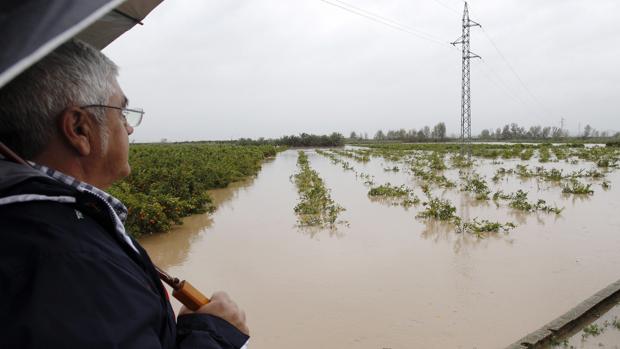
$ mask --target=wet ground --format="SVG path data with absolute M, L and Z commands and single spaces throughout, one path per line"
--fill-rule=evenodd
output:
M 293 207 L 299 202 L 296 190 L 289 177 L 296 172 L 297 152 L 290 150 L 265 163 L 258 177 L 212 192 L 218 208 L 214 214 L 189 217 L 170 233 L 147 237 L 141 240 L 156 264 L 174 274 L 189 280 L 206 293 L 225 289 L 246 310 L 252 334 L 250 348 L 501 348 L 546 323 L 619 278 L 620 254 L 620 172 L 606 174 L 612 188 L 603 191 L 599 181 L 593 182 L 594 196 L 563 195 L 559 186 L 533 179 L 523 180 L 511 175 L 491 188 L 507 191 L 526 190 L 531 201 L 541 198 L 564 209 L 561 215 L 517 212 L 502 203 L 498 208 L 492 201 L 482 202 L 456 190 L 433 192 L 451 200 L 461 216 L 514 222 L 519 226 L 508 234 L 494 234 L 482 239 L 470 234 L 457 234 L 450 225 L 415 219 L 421 207 L 404 208 L 369 199 L 362 179 L 312 151 L 308 152 L 311 165 L 323 178 L 335 202 L 347 209 L 340 217 L 350 223 L 332 231 L 297 228 Z M 422 199 L 419 183 L 408 171 L 385 172 L 384 168 L 400 164 L 374 158 L 365 165 L 346 158 L 357 172 L 374 175 L 376 184 L 391 183 L 411 186 Z M 490 179 L 497 167 L 514 168 L 522 160 L 500 160 L 501 165 L 484 159 L 475 170 Z M 589 169 L 592 163 L 569 164 L 561 162 L 544 164 L 546 168 Z M 457 181 L 458 170 L 446 170 L 446 176 Z M 531 167 L 541 165 L 533 158 Z

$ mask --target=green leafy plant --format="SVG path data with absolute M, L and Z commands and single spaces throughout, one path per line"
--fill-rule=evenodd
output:
M 496 169 L 494 176 L 492 177 L 492 181 L 496 183 L 498 182 L 506 176 L 506 175 L 514 173 L 514 170 L 511 169 L 507 170 L 507 169 L 503 167 L 499 167 L 501 168 Z
M 488 220 L 484 219 L 480 220 L 477 218 L 475 218 L 471 221 L 462 223 L 462 231 L 476 235 L 482 237 L 487 233 L 496 233 L 501 232 L 508 233 L 511 229 L 517 228 L 515 224 L 511 222 L 502 223 L 498 222 L 492 222 Z
M 474 163 L 473 160 L 469 159 L 466 157 L 460 154 L 454 154 L 451 158 L 451 162 L 453 167 L 456 168 L 467 168 L 472 167 Z
M 440 187 L 448 188 L 452 188 L 456 186 L 456 184 L 448 179 L 442 174 L 438 174 L 430 169 L 428 170 L 422 167 L 419 167 L 415 165 L 411 168 L 411 172 L 417 177 L 422 180 L 426 182 L 432 183 Z
M 400 205 L 404 207 L 409 207 L 418 204 L 420 200 L 413 192 L 412 190 L 408 188 L 403 185 L 399 186 L 394 186 L 389 183 L 371 188 L 368 193 L 369 197 L 382 198 L 388 200 L 392 203 Z
M 515 209 L 525 211 L 529 211 L 527 212 L 533 211 L 534 207 L 529 201 L 528 203 L 527 197 L 528 193 L 523 191 L 524 190 L 519 189 L 518 191 L 510 196 L 510 200 L 511 200 L 509 204 L 510 207 Z
M 491 191 L 488 186 L 485 179 L 478 174 L 474 173 L 464 178 L 464 182 L 461 189 L 465 191 L 474 193 L 476 200 L 489 200 L 489 195 Z
M 514 196 L 511 194 L 507 194 L 500 190 L 496 192 L 493 195 L 492 199 L 495 201 L 497 201 L 501 199 L 504 200 L 509 200 Z
M 591 324 L 589 325 L 584 327 L 583 330 L 582 338 L 586 338 L 590 336 L 597 336 L 604 332 L 603 328 L 596 324 Z
M 501 192 L 496 192 L 494 195 L 494 199 L 506 199 L 510 200 L 509 205 L 511 208 L 519 210 L 528 212 L 541 211 L 558 215 L 563 211 L 563 208 L 559 208 L 556 206 L 551 206 L 547 204 L 545 200 L 539 199 L 536 203 L 532 203 L 528 201 L 528 193 L 522 190 L 518 190 L 517 192 L 508 195 Z
M 594 192 L 591 188 L 591 184 L 586 184 L 582 183 L 575 179 L 572 179 L 569 183 L 564 185 L 562 188 L 562 192 L 566 194 L 589 195 L 595 194 L 594 193 Z
M 456 215 L 456 207 L 454 206 L 447 200 L 429 196 L 428 200 L 422 203 L 425 208 L 424 210 L 418 213 L 417 217 L 422 218 L 429 218 L 438 220 L 451 222 L 457 225 L 461 224 L 461 218 Z
M 386 172 L 399 172 L 400 170 L 401 169 L 397 166 L 392 166 L 394 167 L 390 167 L 384 168 L 385 173 Z
M 550 147 L 544 145 L 539 148 L 539 162 L 545 163 L 550 161 L 551 154 L 550 153 Z
M 320 155 L 324 156 L 330 159 L 331 163 L 338 165 L 339 164 L 346 171 L 355 171 L 354 167 L 348 162 L 341 159 L 332 152 L 324 151 L 325 150 L 315 149 L 316 153 Z
M 333 227 L 337 222 L 338 216 L 345 209 L 334 202 L 331 198 L 329 190 L 325 187 L 324 182 L 317 172 L 313 170 L 310 166 L 307 156 L 304 151 L 299 151 L 297 161 L 299 172 L 294 175 L 294 179 L 300 199 L 294 210 L 298 217 L 298 222 L 300 226 L 320 227 Z

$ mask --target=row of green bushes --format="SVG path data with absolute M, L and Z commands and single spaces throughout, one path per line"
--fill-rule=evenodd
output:
M 143 144 L 131 146 L 129 158 L 132 169 L 131 175 L 111 188 L 108 192 L 123 202 L 128 208 L 128 217 L 125 225 L 128 232 L 135 237 L 169 230 L 173 224 L 181 224 L 181 218 L 189 215 L 215 210 L 206 190 L 225 187 L 230 183 L 255 174 L 260 170 L 262 161 L 268 157 L 275 156 L 279 148 L 270 145 L 256 146 L 215 145 L 207 144 Z
M 618 141 L 607 142 L 606 145 L 608 147 L 620 147 L 620 140 Z
M 256 140 L 248 138 L 241 138 L 234 142 L 240 145 L 273 145 L 293 147 L 330 147 L 345 146 L 345 140 L 343 135 L 339 133 L 334 132 L 329 135 L 318 135 L 303 133 L 298 136 L 294 135 L 281 137 L 277 139 L 268 139 L 260 138 Z

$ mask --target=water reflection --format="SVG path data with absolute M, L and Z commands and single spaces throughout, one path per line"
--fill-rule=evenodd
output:
M 479 200 L 475 198 L 475 196 L 470 193 L 466 192 L 460 195 L 460 201 L 459 205 L 461 209 L 461 212 L 468 212 L 470 208 L 490 208 L 490 200 Z M 462 217 L 468 219 L 470 217 Z
M 335 238 L 339 239 L 344 237 L 346 234 L 342 231 L 342 227 L 340 227 L 336 226 L 327 228 L 315 227 L 307 227 L 295 226 L 295 228 L 304 235 L 307 235 L 310 239 L 319 240 L 322 233 L 326 233 L 330 238 Z
M 570 199 L 570 202 L 574 205 L 578 203 L 580 204 L 585 202 L 589 202 L 591 199 L 592 195 L 580 194 L 568 194 L 564 193 L 563 192 L 562 197 L 566 200 Z
M 458 227 L 453 224 L 449 223 L 432 220 L 425 220 L 424 228 L 420 234 L 422 238 L 438 243 L 444 243 L 451 244 L 454 254 L 461 254 L 466 252 L 471 249 L 478 248 L 485 248 L 493 241 L 505 241 L 508 245 L 512 245 L 514 241 L 507 233 L 485 233 L 479 236 L 473 234 L 458 232 Z
M 425 239 L 430 240 L 437 242 L 443 241 L 446 242 L 450 242 L 455 230 L 455 226 L 452 224 L 434 220 L 425 220 L 424 228 L 420 235 Z
M 146 249 L 155 264 L 164 269 L 168 269 L 186 263 L 191 246 L 199 242 L 202 237 L 200 233 L 210 228 L 214 223 L 212 216 L 208 214 L 199 214 L 183 218 L 183 224 L 173 227 L 170 232 L 145 236 L 139 239 L 140 244 Z M 230 185 L 226 188 L 212 190 L 208 192 L 218 210 L 237 197 L 240 191 L 251 186 L 256 178 L 251 177 L 243 181 L 237 182 Z
M 377 197 L 379 196 L 368 196 L 369 201 L 373 203 L 376 203 L 390 207 L 395 207 L 399 206 L 401 207 L 406 211 L 408 211 L 410 207 L 401 205 L 404 199 L 404 198 L 379 197 Z M 414 206 L 418 206 L 420 205 L 416 205 Z
M 460 195 L 459 202 L 459 207 L 462 218 L 466 221 L 468 221 L 471 219 L 470 214 L 470 207 L 472 201 L 470 197 L 464 195 Z
M 526 225 L 527 221 L 527 220 L 530 216 L 535 215 L 540 218 L 540 214 L 537 212 L 532 213 L 520 210 L 512 209 L 508 210 L 508 215 L 513 218 L 518 226 Z

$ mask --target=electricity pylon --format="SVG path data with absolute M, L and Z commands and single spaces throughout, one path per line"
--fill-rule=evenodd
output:
M 461 110 L 461 133 L 460 137 L 461 147 L 461 155 L 463 156 L 466 151 L 469 158 L 471 155 L 471 104 L 470 81 L 470 58 L 482 58 L 470 51 L 470 28 L 476 26 L 480 27 L 480 25 L 469 18 L 468 4 L 465 1 L 462 23 L 462 36 L 454 42 L 450 43 L 454 46 L 458 44 L 462 44 L 462 87 Z

